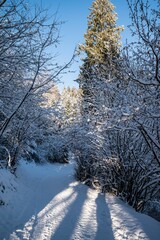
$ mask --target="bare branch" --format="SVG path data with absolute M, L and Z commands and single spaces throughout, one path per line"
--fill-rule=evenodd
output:
M 1 0 L 0 5 L 1 8 L 3 5 L 7 0 Z

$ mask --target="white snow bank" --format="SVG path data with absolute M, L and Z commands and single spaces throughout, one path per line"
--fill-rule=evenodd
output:
M 17 178 L 9 179 L 9 175 L 5 175 L 6 181 L 13 181 L 16 186 L 17 191 L 10 191 L 8 205 L 0 206 L 0 240 L 6 239 L 15 240 L 75 240 L 122 240 L 128 239 L 133 240 L 139 240 L 143 239 L 160 240 L 160 223 L 148 216 L 137 213 L 130 207 L 113 196 L 105 196 L 75 181 L 73 175 L 73 164 L 59 165 L 60 164 L 38 166 L 32 163 L 27 164 L 22 162 L 17 172 Z
M 10 200 L 10 198 L 11 192 L 15 192 L 17 187 L 16 178 L 11 172 L 6 169 L 0 169 L 0 201 L 4 202 L 5 204 L 9 204 Z

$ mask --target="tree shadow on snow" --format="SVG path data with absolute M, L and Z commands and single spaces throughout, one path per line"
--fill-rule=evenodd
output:
M 105 195 L 99 193 L 96 199 L 96 208 L 97 226 L 97 230 L 96 235 L 94 240 L 113 240 L 114 238 L 113 232 L 112 229 L 112 222 L 110 214 L 110 211 L 105 199 Z
M 78 185 L 74 187 L 74 192 L 77 194 L 73 202 L 68 208 L 68 210 L 62 221 L 57 228 L 51 238 L 53 240 L 59 240 L 64 239 L 62 240 L 67 240 L 71 239 L 73 233 L 76 228 L 78 222 L 81 214 L 84 203 L 86 199 L 88 187 L 82 185 Z
M 60 239 L 67 240 L 76 239 L 74 234 L 77 227 L 78 227 L 78 239 L 82 239 L 87 240 L 85 239 L 100 240 L 114 240 L 114 236 L 112 230 L 112 223 L 109 208 L 107 204 L 105 199 L 105 195 L 99 194 L 101 193 L 98 194 L 95 202 L 96 206 L 96 210 L 94 213 L 94 207 L 88 205 L 89 210 L 88 214 L 89 218 L 88 218 L 85 226 L 84 223 L 87 219 L 81 219 L 82 216 L 83 218 L 82 211 L 85 202 L 87 198 L 87 195 L 88 187 L 81 185 L 79 185 L 73 188 L 77 195 L 73 203 L 69 206 L 67 214 L 65 216 L 55 231 L 52 235 L 51 239 L 54 240 L 62 240 Z M 95 229 L 94 228 L 94 217 L 97 224 L 97 230 Z M 82 220 L 82 222 L 79 221 Z M 94 199 L 93 202 L 94 204 Z
M 23 233 L 26 226 L 29 222 L 32 222 L 32 228 L 31 232 L 28 232 L 30 236 L 29 240 L 30 239 L 32 239 L 32 235 L 37 224 L 37 219 L 38 213 L 40 213 L 57 195 L 66 190 L 69 188 L 69 184 L 73 181 L 73 176 L 70 180 L 70 177 L 66 176 L 66 179 L 63 181 L 59 178 L 53 182 L 53 178 L 49 176 L 48 178 L 48 182 L 51 181 L 50 187 L 45 185 L 45 181 L 40 182 L 38 186 L 36 186 L 40 189 L 37 191 L 38 194 L 36 194 L 36 190 L 35 189 L 35 193 L 34 197 L 33 194 L 30 199 L 29 197 L 27 202 L 25 196 L 21 196 L 21 200 L 22 198 L 24 202 L 24 207 L 25 208 L 21 209 L 22 204 L 20 204 L 20 207 L 16 211 L 17 216 L 13 223 L 7 228 L 7 232 L 5 231 L 0 232 L 0 239 L 10 239 L 11 235 L 18 237 L 16 236 L 20 237 L 17 239 L 22 239 Z M 57 188 L 55 187 L 58 182 L 58 186 Z M 50 210 L 49 208 L 48 211 Z

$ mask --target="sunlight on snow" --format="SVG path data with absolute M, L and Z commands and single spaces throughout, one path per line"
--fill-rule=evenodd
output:
M 77 224 L 73 232 L 72 237 L 74 239 L 83 239 L 84 236 L 86 236 L 86 240 L 88 237 L 90 240 L 90 236 L 95 236 L 97 227 L 96 216 L 95 201 L 96 197 L 98 194 L 98 192 L 94 192 L 90 189 L 88 189 L 87 196 L 82 208 Z M 85 234 L 87 231 L 87 235 Z
M 133 212 L 132 215 L 128 212 L 130 211 L 125 211 L 125 208 L 124 208 L 119 204 L 112 200 L 108 200 L 108 205 L 110 209 L 110 213 L 112 221 L 112 228 L 115 240 L 121 240 L 128 239 L 128 235 L 130 238 L 131 239 L 138 240 L 140 239 L 149 240 L 149 237 L 145 234 L 144 230 L 142 233 L 142 227 L 137 219 L 133 217 Z M 129 209 L 127 210 L 131 210 L 129 206 L 125 206 Z M 125 218 L 125 222 L 124 220 Z
M 56 230 L 61 223 L 68 212 L 68 208 L 66 208 L 66 205 L 69 206 L 73 203 L 77 196 L 77 194 L 72 187 L 69 188 L 61 192 L 54 197 L 49 204 L 46 205 L 44 209 L 43 209 L 38 213 L 33 216 L 30 219 L 25 225 L 23 230 L 17 230 L 16 232 L 16 236 L 15 236 L 15 232 L 12 236 L 15 238 L 12 239 L 16 239 L 15 237 L 17 237 L 21 234 L 22 237 L 23 235 L 23 239 L 29 240 L 31 237 L 35 240 L 39 239 L 48 240 L 46 239 L 51 239 L 52 235 Z M 35 234 L 31 235 L 31 230 L 32 232 L 34 228 L 34 233 Z M 18 238 L 17 239 L 17 240 L 22 238 Z

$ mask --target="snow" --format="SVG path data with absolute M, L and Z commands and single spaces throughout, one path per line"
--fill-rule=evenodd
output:
M 127 239 L 134 240 L 148 239 L 153 240 L 160 240 L 160 222 L 157 221 L 146 215 L 135 212 L 135 210 L 114 196 L 108 195 L 104 195 L 74 180 L 74 163 L 63 165 L 58 164 L 52 165 L 48 164 L 44 165 L 37 165 L 33 163 L 29 163 L 21 162 L 15 177 L 6 170 L 0 170 L 0 182 L 6 186 L 4 194 L 0 193 L 7 204 L 0 206 L 0 240 L 49 240 L 99 240 L 123 240 Z

